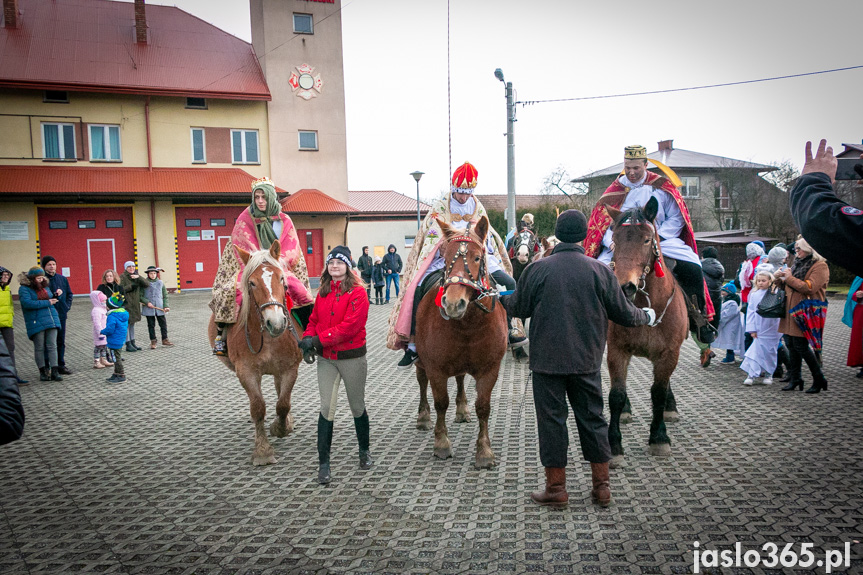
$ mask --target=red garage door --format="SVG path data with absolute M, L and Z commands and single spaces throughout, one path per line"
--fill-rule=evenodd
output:
M 42 256 L 51 255 L 57 260 L 58 270 L 68 277 L 73 294 L 86 294 L 97 287 L 105 270 L 112 269 L 121 273 L 124 261 L 135 259 L 132 207 L 39 208 L 38 207 L 40 251 Z
M 179 266 L 179 285 L 181 289 L 211 288 L 216 275 L 221 255 L 226 243 L 229 239 L 237 218 L 244 208 L 239 206 L 196 207 L 175 207 Z
M 323 270 L 323 229 L 297 229 L 299 241 L 307 266 L 308 274 L 310 278 L 320 277 Z

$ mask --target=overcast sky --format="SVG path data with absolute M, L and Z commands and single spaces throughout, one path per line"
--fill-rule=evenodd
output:
M 647 3 L 564 0 L 451 0 L 449 21 L 451 72 L 452 168 L 470 160 L 479 170 L 478 193 L 506 193 L 506 117 L 504 87 L 492 74 L 499 66 L 515 87 L 519 101 L 595 96 L 734 82 L 863 65 L 863 2 L 859 0 L 727 0 L 720 2 L 681 0 Z M 668 94 L 518 106 L 515 128 L 517 194 L 539 193 L 545 176 L 560 166 L 574 177 L 620 162 L 624 145 L 641 143 L 654 152 L 659 140 L 674 139 L 674 147 L 761 163 L 790 161 L 801 167 L 805 140 L 825 137 L 838 150 L 843 142 L 861 143 L 863 129 L 860 108 L 863 69 L 784 80 Z M 414 196 L 415 184 L 409 173 L 417 169 L 426 173 L 420 183 L 421 196 L 431 198 L 448 189 L 450 169 L 447 93 L 447 0 L 345 0 L 342 5 L 349 186 L 351 190 L 392 189 Z M 247 41 L 251 41 L 248 0 L 148 0 L 148 3 L 175 5 Z

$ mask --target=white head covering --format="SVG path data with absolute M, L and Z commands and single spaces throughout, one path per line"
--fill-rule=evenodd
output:
M 763 248 L 757 244 L 753 242 L 746 245 L 746 253 L 747 259 L 753 259 L 760 256 L 764 254 Z

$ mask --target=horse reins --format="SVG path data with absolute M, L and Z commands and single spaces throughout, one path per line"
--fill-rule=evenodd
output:
M 469 236 L 470 225 L 469 223 L 464 234 L 450 239 L 449 242 L 460 242 L 453 258 L 446 268 L 445 273 L 441 280 L 440 289 L 444 290 L 451 285 L 461 285 L 470 287 L 478 292 L 478 296 L 472 300 L 483 312 L 488 313 L 495 309 L 497 295 L 494 289 L 489 285 L 487 280 L 485 248 L 481 243 Z M 482 253 L 478 274 L 479 277 L 475 279 L 468 265 L 468 242 L 475 244 L 481 249 Z M 465 272 L 469 278 L 451 275 L 458 259 L 462 259 Z M 481 300 L 490 297 L 492 298 L 491 308 L 486 307 Z
M 260 326 L 259 330 L 261 338 L 260 344 L 256 352 L 252 345 L 247 321 L 245 325 L 245 336 L 248 347 L 252 354 L 257 355 L 262 350 L 264 341 L 263 330 L 264 332 L 264 322 L 262 312 L 265 308 L 272 306 L 276 306 L 281 308 L 285 314 L 288 324 L 288 328 L 296 341 L 300 341 L 295 329 L 289 312 L 283 303 L 273 300 L 266 302 L 262 305 L 258 305 L 255 298 L 253 290 L 248 290 L 248 294 L 255 306 L 258 316 Z

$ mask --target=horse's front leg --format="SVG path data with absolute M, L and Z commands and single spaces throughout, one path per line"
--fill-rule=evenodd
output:
M 463 374 L 456 377 L 457 389 L 455 422 L 459 423 L 466 422 L 470 422 L 470 419 L 464 383 L 465 375 Z
M 416 376 L 420 390 L 420 400 L 417 419 L 416 428 L 422 430 L 431 430 L 432 426 L 430 418 L 430 407 L 427 398 L 427 393 L 429 381 L 427 374 L 423 368 L 416 366 Z
M 494 369 L 492 373 L 483 376 L 477 379 L 477 383 L 476 387 L 477 393 L 476 406 L 476 412 L 479 423 L 479 431 L 476 443 L 476 453 L 475 466 L 478 468 L 492 468 L 495 464 L 495 457 L 490 445 L 490 440 L 488 430 L 488 422 L 490 414 L 490 398 L 498 376 L 498 369 Z
M 667 388 L 666 403 L 664 413 L 664 420 L 667 422 L 677 422 L 679 419 L 679 415 L 675 398 L 669 382 L 668 390 Z
M 278 373 L 274 376 L 274 380 L 278 397 L 276 408 L 276 417 L 270 427 L 270 434 L 276 437 L 284 437 L 293 431 L 294 425 L 294 421 L 291 412 L 291 394 L 298 376 L 298 365 L 294 366 Z
M 266 413 L 266 406 L 261 391 L 261 375 L 253 370 L 246 368 L 238 370 L 238 377 L 249 398 L 250 404 L 250 414 L 255 427 L 255 445 L 252 457 L 252 465 L 259 466 L 276 463 L 273 449 L 268 440 L 264 420 Z
M 664 418 L 669 389 L 669 380 L 676 366 L 677 361 L 674 353 L 665 352 L 653 362 L 654 370 L 654 382 L 651 387 L 652 417 L 649 440 L 649 454 L 656 456 L 669 456 L 671 452 L 671 441 L 667 434 Z
M 434 456 L 441 459 L 447 459 L 452 457 L 451 443 L 448 437 L 448 431 L 445 420 L 447 411 L 449 404 L 449 399 L 447 387 L 447 378 L 443 376 L 430 377 L 434 404 L 436 412 L 436 419 L 434 431 L 435 436 L 434 443 Z
M 611 469 L 625 466 L 625 453 L 622 444 L 622 436 L 620 428 L 621 416 L 627 402 L 626 383 L 627 371 L 631 356 L 609 345 L 607 359 L 609 373 L 611 381 L 611 386 L 609 397 L 610 418 L 608 435 L 612 456 L 610 463 Z

